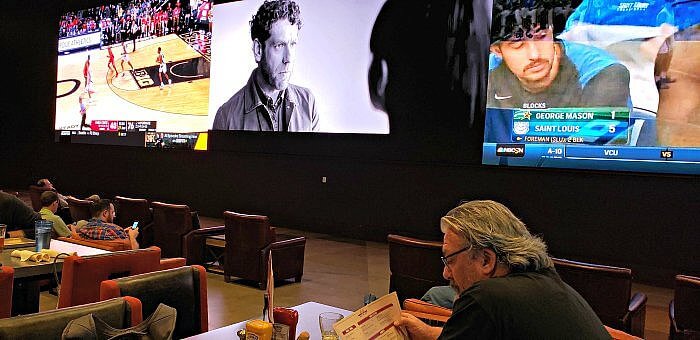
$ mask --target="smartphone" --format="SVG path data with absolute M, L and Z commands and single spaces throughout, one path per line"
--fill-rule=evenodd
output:
M 137 229 L 138 225 L 138 221 L 136 221 L 132 224 L 131 228 L 133 229 Z

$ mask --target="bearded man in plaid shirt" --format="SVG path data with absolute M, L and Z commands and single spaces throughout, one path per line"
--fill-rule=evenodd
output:
M 92 217 L 87 224 L 76 231 L 78 235 L 86 239 L 99 240 L 118 241 L 122 240 L 130 245 L 130 249 L 138 249 L 139 245 L 136 239 L 139 233 L 138 228 L 123 228 L 113 223 L 116 214 L 114 206 L 109 199 L 101 199 L 92 203 L 90 208 Z

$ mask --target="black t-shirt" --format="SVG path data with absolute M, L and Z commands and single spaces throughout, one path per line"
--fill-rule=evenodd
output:
M 538 272 L 512 273 L 504 277 L 492 278 L 478 282 L 461 294 L 453 308 L 453 314 L 444 326 L 439 339 L 585 339 L 590 340 L 611 338 L 602 323 L 584 299 L 569 286 L 562 281 L 553 269 L 546 269 Z

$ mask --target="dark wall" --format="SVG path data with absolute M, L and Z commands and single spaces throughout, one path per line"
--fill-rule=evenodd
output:
M 700 275 L 700 233 L 697 228 L 700 217 L 700 181 L 698 177 L 544 169 L 510 169 L 470 164 L 441 150 L 453 150 L 465 139 L 446 134 L 439 138 L 428 137 L 422 140 L 421 150 L 434 150 L 445 157 L 422 159 L 401 159 L 401 153 L 411 154 L 414 150 L 402 150 L 391 136 L 369 137 L 317 136 L 281 136 L 268 143 L 298 143 L 306 147 L 304 153 L 288 154 L 254 152 L 193 152 L 173 150 L 155 150 L 127 147 L 59 144 L 53 142 L 53 117 L 55 91 L 56 45 L 54 29 L 57 25 L 55 1 L 46 0 L 27 3 L 31 11 L 15 8 L 3 9 L 0 18 L 3 52 L 3 78 L 6 83 L 3 93 L 0 133 L 0 188 L 23 189 L 40 177 L 50 177 L 62 193 L 80 195 L 96 193 L 109 197 L 117 194 L 175 203 L 186 203 L 206 216 L 220 216 L 224 210 L 268 214 L 276 225 L 383 242 L 389 232 L 439 239 L 438 219 L 461 199 L 493 199 L 505 203 L 535 232 L 543 236 L 554 256 L 629 266 L 642 281 L 665 284 L 678 272 Z M 392 145 L 394 157 L 359 156 L 361 150 L 382 149 L 388 139 Z M 247 143 L 258 142 L 257 138 L 249 136 L 238 140 Z M 327 183 L 321 183 L 321 176 L 327 176 Z

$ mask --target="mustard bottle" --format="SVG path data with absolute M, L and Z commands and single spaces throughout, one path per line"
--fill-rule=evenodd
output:
M 273 327 L 271 323 L 261 320 L 251 320 L 246 323 L 246 340 L 272 340 Z

